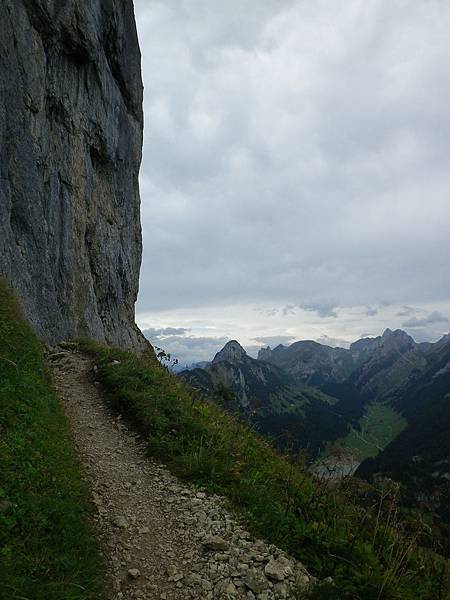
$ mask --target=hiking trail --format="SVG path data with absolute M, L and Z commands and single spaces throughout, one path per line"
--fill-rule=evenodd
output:
M 293 597 L 291 592 L 296 584 L 307 585 L 312 579 L 302 565 L 274 546 L 253 538 L 225 507 L 225 500 L 215 495 L 209 496 L 192 486 L 182 483 L 161 464 L 146 455 L 146 445 L 140 436 L 132 431 L 121 417 L 107 407 L 95 377 L 93 359 L 77 350 L 56 348 L 48 357 L 57 392 L 62 402 L 82 468 L 82 473 L 90 488 L 92 501 L 95 506 L 94 527 L 106 565 L 109 588 L 107 600 L 127 600 L 137 598 L 149 600 L 216 599 L 276 600 Z

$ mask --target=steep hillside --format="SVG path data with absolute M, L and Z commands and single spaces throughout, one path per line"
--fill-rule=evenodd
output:
M 408 421 L 408 425 L 376 458 L 365 461 L 356 473 L 360 476 L 370 478 L 379 473 L 401 481 L 406 484 L 415 497 L 423 501 L 432 509 L 438 512 L 450 523 L 450 342 L 446 340 L 431 347 L 427 355 L 428 366 L 420 377 L 406 385 L 402 392 L 394 395 L 391 401 L 396 408 L 401 411 Z
M 66 0 L 2 0 L 0 5 L 0 144 L 2 151 L 0 166 L 0 272 L 20 296 L 26 317 L 40 337 L 49 343 L 82 335 L 128 347 L 137 347 L 141 338 L 134 324 L 134 304 L 137 296 L 141 249 L 138 178 L 141 155 L 143 117 L 140 54 L 135 25 L 132 0 Z
M 388 328 L 382 336 L 360 340 L 351 346 L 348 351 L 352 357 L 354 367 L 348 378 L 341 382 L 330 381 L 320 387 L 324 392 L 340 399 L 336 409 L 345 421 L 353 428 L 361 430 L 367 417 L 369 406 L 375 403 L 387 406 L 389 410 L 385 412 L 387 418 L 385 426 L 389 427 L 396 413 L 403 413 L 402 409 L 396 406 L 393 400 L 394 396 L 404 396 L 404 387 L 415 381 L 426 367 L 427 361 L 420 345 L 415 343 L 413 339 L 401 330 L 392 331 Z
M 359 364 L 351 378 L 356 388 L 363 394 L 379 401 L 390 397 L 397 387 L 402 388 L 407 382 L 416 378 L 427 365 L 427 361 L 419 344 L 416 344 L 412 338 L 402 330 L 392 331 L 388 328 L 381 337 L 358 341 L 350 347 L 350 351 Z M 360 347 L 365 343 L 366 347 Z
M 284 400 L 291 405 L 297 401 L 300 405 L 303 397 L 295 389 L 295 382 L 291 376 L 277 367 L 268 363 L 250 358 L 237 341 L 229 341 L 219 353 L 217 353 L 212 362 L 203 369 L 196 369 L 184 373 L 183 377 L 189 378 L 193 382 L 198 380 L 198 387 L 204 386 L 206 391 L 216 390 L 219 384 L 230 390 L 236 398 L 237 403 L 236 407 L 245 412 L 261 411 L 270 410 L 275 402 Z M 202 379 L 206 376 L 198 371 L 206 371 L 207 379 Z
M 288 551 L 304 563 L 309 572 L 321 578 L 332 577 L 332 583 L 327 582 L 314 591 L 310 600 L 448 600 L 448 562 L 417 547 L 415 528 L 404 527 L 397 518 L 395 486 L 378 488 L 352 480 L 329 486 L 311 476 L 301 465 L 276 451 L 263 439 L 216 404 L 200 397 L 155 361 L 154 357 L 142 357 L 86 342 L 82 346 L 94 357 L 96 378 L 101 384 L 111 408 L 126 417 L 145 437 L 148 454 L 161 458 L 178 476 L 204 486 L 206 492 L 224 494 L 239 513 L 250 531 Z M 242 355 L 239 346 L 226 348 L 220 358 L 235 359 Z M 216 574 L 220 578 L 234 558 L 221 551 L 223 566 Z M 240 597 L 242 587 L 237 592 L 231 587 L 231 597 Z M 273 587 L 275 599 L 286 597 Z M 213 524 L 219 526 L 219 515 L 216 509 Z M 261 562 L 265 560 L 262 552 L 256 559 Z M 244 584 L 253 587 L 256 578 Z M 181 503 L 180 510 L 189 502 L 188 498 Z M 300 591 L 299 600 L 309 597 Z M 270 591 L 258 597 L 272 597 Z M 237 569 L 231 577 L 241 577 Z
M 251 537 L 228 508 L 224 498 L 207 494 L 195 485 L 184 484 L 159 461 L 149 456 L 145 443 L 120 416 L 108 406 L 103 389 L 93 378 L 93 359 L 76 346 L 54 354 L 51 363 L 56 387 L 74 435 L 84 474 L 94 490 L 97 528 L 106 556 L 106 574 L 113 587 L 103 600 L 159 600 L 166 598 L 172 600 L 249 600 L 250 591 L 264 592 L 266 600 L 295 599 L 297 585 L 303 588 L 313 581 L 303 565 L 273 546 Z M 155 389 L 161 397 L 166 390 L 163 383 Z M 157 423 L 152 418 L 152 427 L 158 427 Z
M 89 511 L 88 492 L 81 480 L 78 463 L 75 457 L 66 422 L 45 366 L 43 347 L 22 317 L 18 304 L 0 278 L 0 597 L 6 599 L 67 600 L 104 600 L 102 571 L 97 544 L 88 522 Z
M 374 453 L 393 438 L 382 433 L 383 428 L 394 437 L 402 427 L 400 414 L 404 409 L 394 399 L 405 396 L 406 387 L 415 381 L 427 367 L 430 353 L 435 344 L 424 345 L 415 343 L 413 339 L 401 330 L 392 331 L 388 328 L 381 337 L 362 339 L 352 344 L 349 349 L 327 347 L 311 341 L 300 341 L 288 347 L 279 346 L 273 350 L 267 348 L 260 351 L 259 356 L 286 371 L 300 384 L 306 384 L 316 387 L 323 392 L 339 400 L 333 407 L 335 414 L 349 426 L 351 432 L 339 442 L 345 447 L 347 440 L 352 451 L 356 449 L 358 456 L 365 456 L 369 453 Z M 330 437 L 324 433 L 323 438 L 332 441 L 341 436 Z M 360 433 L 365 431 L 369 435 L 363 440 Z M 374 438 L 376 431 L 384 434 Z

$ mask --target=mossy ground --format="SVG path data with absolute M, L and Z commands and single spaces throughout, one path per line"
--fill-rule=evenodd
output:
M 87 493 L 80 477 L 79 466 L 75 458 L 64 417 L 45 368 L 43 348 L 21 316 L 20 309 L 12 294 L 0 279 L 0 598 L 11 600 L 92 600 L 102 598 L 102 571 L 95 539 L 89 527 Z
M 443 559 L 416 546 L 415 523 L 408 530 L 399 524 L 395 488 L 388 487 L 377 490 L 362 483 L 352 482 L 340 487 L 313 480 L 298 462 L 278 453 L 266 441 L 214 404 L 205 402 L 159 364 L 152 355 L 140 358 L 130 353 L 103 347 L 91 342 L 83 342 L 84 349 L 94 355 L 98 364 L 97 376 L 103 385 L 106 397 L 114 409 L 120 411 L 130 419 L 146 439 L 149 453 L 162 459 L 178 476 L 224 495 L 244 517 L 250 530 L 285 549 L 304 562 L 309 569 L 320 578 L 331 576 L 335 584 L 317 588 L 314 598 L 365 600 L 448 600 L 450 596 L 448 576 L 448 563 Z

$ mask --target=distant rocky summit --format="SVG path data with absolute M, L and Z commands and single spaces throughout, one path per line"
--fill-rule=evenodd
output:
M 384 390 L 406 376 L 415 369 L 420 369 L 425 365 L 424 350 L 420 344 L 416 344 L 412 338 L 404 331 L 386 329 L 382 336 L 361 339 L 351 344 L 349 349 L 331 347 L 309 340 L 298 341 L 289 346 L 280 345 L 273 349 L 264 348 L 259 351 L 258 358 L 276 365 L 294 377 L 297 383 L 323 387 L 338 385 L 351 378 L 353 385 L 357 386 L 360 392 L 369 392 L 373 395 L 383 394 Z
M 26 316 L 40 336 L 48 342 L 85 335 L 99 340 L 135 348 L 142 339 L 134 323 L 134 306 L 137 295 L 141 252 L 138 175 L 141 158 L 143 120 L 140 57 L 132 0 L 65 0 L 3 0 L 0 4 L 0 142 L 1 146 L 0 177 L 0 272 L 20 296 Z
M 437 343 L 417 343 L 404 331 L 386 329 L 382 336 L 358 340 L 347 349 L 329 347 L 310 340 L 298 341 L 289 346 L 280 345 L 273 349 L 263 348 L 256 359 L 249 357 L 237 341 L 228 342 L 206 367 L 182 372 L 180 378 L 229 410 L 236 412 L 261 432 L 268 435 L 276 446 L 293 450 L 306 449 L 314 460 L 321 451 L 335 450 L 327 456 L 326 469 L 351 465 L 357 467 L 359 460 L 350 463 L 347 457 L 351 455 L 363 461 L 356 472 L 357 476 L 371 480 L 385 475 L 406 485 L 407 503 L 413 505 L 418 502 L 439 516 L 437 522 L 447 531 L 450 520 L 450 346 L 450 335 L 443 336 Z M 338 459 L 340 450 L 345 453 Z
M 211 397 L 229 411 L 238 413 L 241 417 L 259 430 L 269 435 L 276 446 L 293 448 L 308 447 L 314 455 L 322 445 L 323 438 L 344 435 L 347 430 L 345 422 L 336 418 L 333 405 L 337 400 L 308 385 L 299 385 L 293 376 L 276 365 L 263 360 L 251 358 L 237 341 L 231 340 L 215 356 L 212 362 L 202 367 L 183 371 L 179 375 L 183 380 L 206 396 Z
M 362 455 L 373 443 L 376 451 L 390 442 L 398 433 L 397 428 L 407 427 L 419 406 L 411 409 L 412 394 L 421 379 L 435 380 L 435 373 L 446 373 L 444 356 L 449 344 L 448 335 L 435 344 L 418 344 L 404 331 L 386 329 L 382 336 L 361 339 L 351 345 L 349 349 L 329 347 L 310 340 L 298 341 L 289 346 L 280 345 L 272 350 L 268 347 L 260 350 L 257 359 L 249 357 L 237 341 L 229 341 L 206 366 L 179 373 L 182 379 L 206 395 L 224 404 L 226 408 L 238 412 L 261 431 L 270 435 L 277 445 L 282 446 L 286 437 L 293 448 L 307 448 L 313 457 L 328 444 L 344 438 L 353 430 L 369 430 L 365 438 L 360 436 Z M 402 423 L 393 424 L 402 414 L 406 420 Z M 377 438 L 384 428 L 387 434 Z M 421 406 L 427 403 L 426 398 L 421 400 Z M 440 376 L 440 384 L 445 380 Z M 376 420 L 368 424 L 368 419 Z
M 224 361 L 228 361 L 232 362 L 237 360 L 237 361 L 245 359 L 247 355 L 245 351 L 241 345 L 235 340 L 231 340 L 218 352 L 216 354 L 212 362 L 217 363 Z

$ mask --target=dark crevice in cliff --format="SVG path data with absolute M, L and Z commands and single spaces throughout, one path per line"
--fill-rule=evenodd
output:
M 120 90 L 122 97 L 127 108 L 131 114 L 138 118 L 138 114 L 136 112 L 136 108 L 121 69 L 118 56 L 117 35 L 116 23 L 111 22 L 105 33 L 103 44 L 106 58 L 112 74 Z

